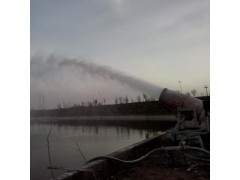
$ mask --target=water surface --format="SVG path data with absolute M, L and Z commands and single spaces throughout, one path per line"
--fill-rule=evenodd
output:
M 31 124 L 31 132 L 30 136 L 31 140 L 30 147 L 30 164 L 31 180 L 38 180 L 51 179 L 52 177 L 51 171 L 47 168 L 50 162 L 49 161 L 47 140 L 47 136 L 51 128 L 52 128 L 49 140 L 49 146 L 51 162 L 53 166 L 58 166 L 70 168 L 73 167 L 79 167 L 84 164 L 85 161 L 84 156 L 88 160 L 97 156 L 106 155 L 130 145 L 145 139 L 146 138 L 157 132 L 155 129 L 153 133 L 153 131 L 148 129 L 139 129 L 125 127 L 113 126 L 86 126 L 88 125 L 75 126 L 43 124 Z M 59 176 L 57 175 L 63 174 L 64 171 L 60 170 L 53 170 L 54 176 Z M 77 148 L 77 144 L 84 155 L 83 157 Z

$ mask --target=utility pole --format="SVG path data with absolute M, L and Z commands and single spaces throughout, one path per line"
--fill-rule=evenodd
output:
M 39 95 L 38 100 L 39 106 L 40 111 L 41 109 L 41 95 Z
M 180 85 L 180 88 L 182 94 L 182 90 L 181 81 L 178 81 Z
M 44 104 L 45 98 L 42 94 L 42 109 L 44 109 Z
M 208 90 L 207 92 L 208 86 L 206 84 L 204 87 L 206 90 L 206 94 L 208 97 Z

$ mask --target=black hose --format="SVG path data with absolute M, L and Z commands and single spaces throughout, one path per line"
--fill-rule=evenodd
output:
M 196 147 L 190 147 L 188 148 L 192 150 L 196 150 L 209 154 L 210 156 L 210 152 L 204 149 Z
M 128 160 L 130 161 L 124 160 L 122 160 L 114 157 L 108 156 L 102 156 L 96 157 L 88 161 L 87 163 L 98 160 L 103 159 L 107 159 L 114 160 L 118 162 L 123 163 L 131 164 L 139 162 L 147 157 L 151 154 L 157 151 L 161 151 L 164 149 L 162 148 L 158 148 L 156 149 L 155 149 L 149 152 L 140 158 L 133 160 Z
M 187 149 L 196 150 L 204 152 L 208 154 L 210 154 L 210 152 L 201 148 L 185 146 L 186 147 L 182 146 L 168 146 L 170 147 L 165 147 L 157 148 L 149 152 L 143 156 L 137 159 L 133 160 L 122 160 L 115 157 L 107 156 L 99 156 L 92 159 L 86 162 L 87 163 L 98 160 L 103 159 L 108 159 L 118 161 L 116 162 L 131 164 L 136 163 L 141 161 L 153 153 L 155 153 L 155 152 L 164 150 L 167 151 L 174 151 L 183 149 Z

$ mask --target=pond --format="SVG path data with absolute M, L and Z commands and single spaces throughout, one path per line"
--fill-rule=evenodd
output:
M 70 125 L 44 124 L 35 123 L 31 124 L 30 135 L 30 176 L 32 180 L 46 180 L 52 178 L 51 170 L 47 169 L 50 165 L 59 167 L 70 168 L 79 167 L 85 163 L 85 159 L 89 160 L 94 157 L 108 154 L 145 139 L 157 133 L 156 129 L 154 130 L 143 128 L 125 127 L 101 125 L 96 126 L 90 125 L 84 125 L 76 126 Z M 54 170 L 53 173 L 54 177 L 63 174 L 65 170 Z M 49 138 L 49 145 L 47 142 L 47 138 L 51 128 L 51 132 Z M 49 153 L 47 152 L 49 147 Z

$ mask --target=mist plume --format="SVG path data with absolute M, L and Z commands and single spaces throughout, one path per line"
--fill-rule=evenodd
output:
M 150 83 L 146 82 L 142 80 L 123 73 L 117 70 L 115 70 L 107 66 L 100 65 L 95 63 L 90 63 L 83 60 L 80 61 L 76 59 L 65 59 L 59 62 L 59 67 L 73 67 L 82 69 L 84 72 L 88 73 L 93 77 L 101 77 L 105 79 L 109 79 L 114 80 L 122 84 L 125 84 L 132 88 L 139 90 L 152 96 L 152 97 L 156 97 L 159 95 L 162 88 L 159 87 Z
M 45 95 L 48 102 L 52 106 L 60 101 L 69 101 L 73 103 L 76 103 L 80 101 L 85 101 L 92 98 L 97 95 L 100 99 L 104 97 L 111 101 L 117 96 L 127 95 L 135 98 L 140 93 L 144 93 L 153 98 L 158 98 L 161 92 L 162 88 L 117 70 L 110 67 L 101 65 L 82 58 L 76 59 L 61 57 L 55 55 L 45 56 L 35 56 L 37 55 L 31 57 L 31 98 L 31 103 L 37 107 L 39 94 Z M 113 84 L 114 81 L 118 84 Z M 134 95 L 134 91 L 136 95 Z

